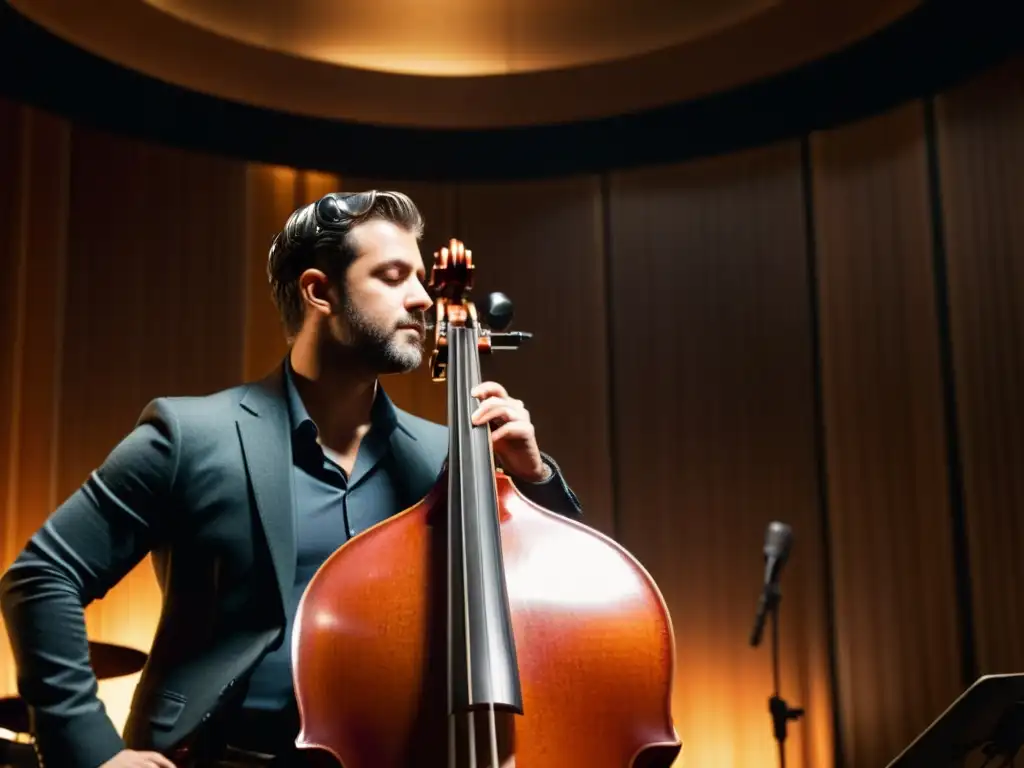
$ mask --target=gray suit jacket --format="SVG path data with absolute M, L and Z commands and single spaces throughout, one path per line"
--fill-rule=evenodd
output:
M 160 398 L 148 404 L 135 427 L 33 536 L 0 582 L 0 602 L 17 664 L 19 692 L 32 711 L 37 753 L 48 767 L 95 768 L 125 747 L 169 751 L 198 732 L 233 696 L 259 659 L 282 641 L 284 622 L 283 596 L 290 590 L 296 570 L 291 485 L 291 444 L 282 366 L 264 380 L 201 397 Z M 89 663 L 82 607 L 103 596 L 147 555 L 151 553 L 163 598 L 162 611 L 148 660 L 139 682 L 123 737 L 116 731 L 97 696 L 96 680 Z M 397 463 L 406 469 L 400 495 L 403 509 L 420 500 L 434 484 L 448 454 L 447 429 L 397 409 L 398 421 L 390 442 Z M 578 518 L 580 505 L 551 458 L 544 456 L 556 472 L 544 484 L 516 483 L 522 493 L 548 509 Z

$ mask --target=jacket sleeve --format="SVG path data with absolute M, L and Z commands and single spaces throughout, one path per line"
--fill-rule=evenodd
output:
M 539 482 L 530 482 L 511 476 L 517 489 L 531 501 L 546 509 L 576 520 L 581 519 L 583 514 L 579 500 L 567 483 L 559 467 L 551 457 L 542 452 L 542 458 L 552 471 L 549 477 Z
M 84 607 L 103 596 L 143 559 L 157 541 L 169 533 L 171 497 L 178 465 L 180 437 L 177 422 L 165 401 L 156 400 L 145 407 L 136 426 L 85 481 L 37 530 L 0 581 L 0 603 L 17 670 L 17 690 L 29 709 L 37 753 L 43 765 L 65 768 L 97 768 L 124 748 L 124 743 L 97 696 L 97 679 L 89 663 Z

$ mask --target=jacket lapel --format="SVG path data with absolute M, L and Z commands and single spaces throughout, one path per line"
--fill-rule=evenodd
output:
M 249 387 L 240 403 L 240 411 L 236 422 L 248 475 L 272 560 L 279 589 L 283 600 L 288 596 L 293 588 L 296 564 L 295 516 L 292 482 L 292 454 L 290 424 L 284 382 L 283 366 L 279 366 L 271 375 Z M 431 490 L 439 475 L 444 457 L 432 456 L 388 399 L 386 405 L 397 422 L 388 437 L 390 451 L 396 466 L 401 468 L 396 479 L 402 486 L 400 493 L 404 508 L 418 502 Z
M 291 464 L 292 460 L 290 426 L 287 404 L 284 393 L 283 370 L 281 366 L 263 381 L 251 385 L 240 403 L 240 412 L 236 422 L 249 478 L 273 564 L 277 581 L 283 601 L 289 595 L 294 582 L 296 562 L 296 552 Z
M 400 417 L 390 437 L 390 448 L 394 465 L 399 468 L 398 475 L 402 484 L 402 506 L 406 508 L 420 501 L 431 489 L 437 480 L 443 465 L 443 457 L 434 457 L 427 452 L 424 446 L 404 424 Z

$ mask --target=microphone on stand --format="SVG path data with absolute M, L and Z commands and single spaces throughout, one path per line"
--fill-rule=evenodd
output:
M 758 603 L 754 626 L 749 643 L 755 647 L 760 644 L 765 622 L 770 616 L 772 621 L 771 648 L 774 692 L 769 699 L 769 710 L 772 720 L 774 737 L 777 743 L 780 767 L 786 768 L 785 742 L 788 734 L 788 722 L 797 720 L 805 714 L 803 708 L 792 708 L 780 695 L 778 606 L 781 599 L 779 580 L 782 569 L 788 559 L 792 544 L 792 528 L 784 522 L 772 521 L 766 530 L 764 547 L 765 569 L 764 583 Z
M 766 566 L 764 586 L 759 599 L 754 627 L 751 634 L 750 641 L 751 646 L 756 647 L 760 644 L 765 621 L 770 610 L 773 610 L 778 599 L 778 582 L 782 569 L 788 558 L 792 543 L 792 528 L 783 522 L 773 521 L 767 528 L 765 536 L 764 553 Z

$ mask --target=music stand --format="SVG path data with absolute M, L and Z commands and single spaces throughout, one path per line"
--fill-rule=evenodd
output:
M 982 676 L 965 691 L 922 733 L 885 768 L 1000 768 L 1013 765 L 1014 758 L 1024 745 L 1024 674 L 997 674 Z

